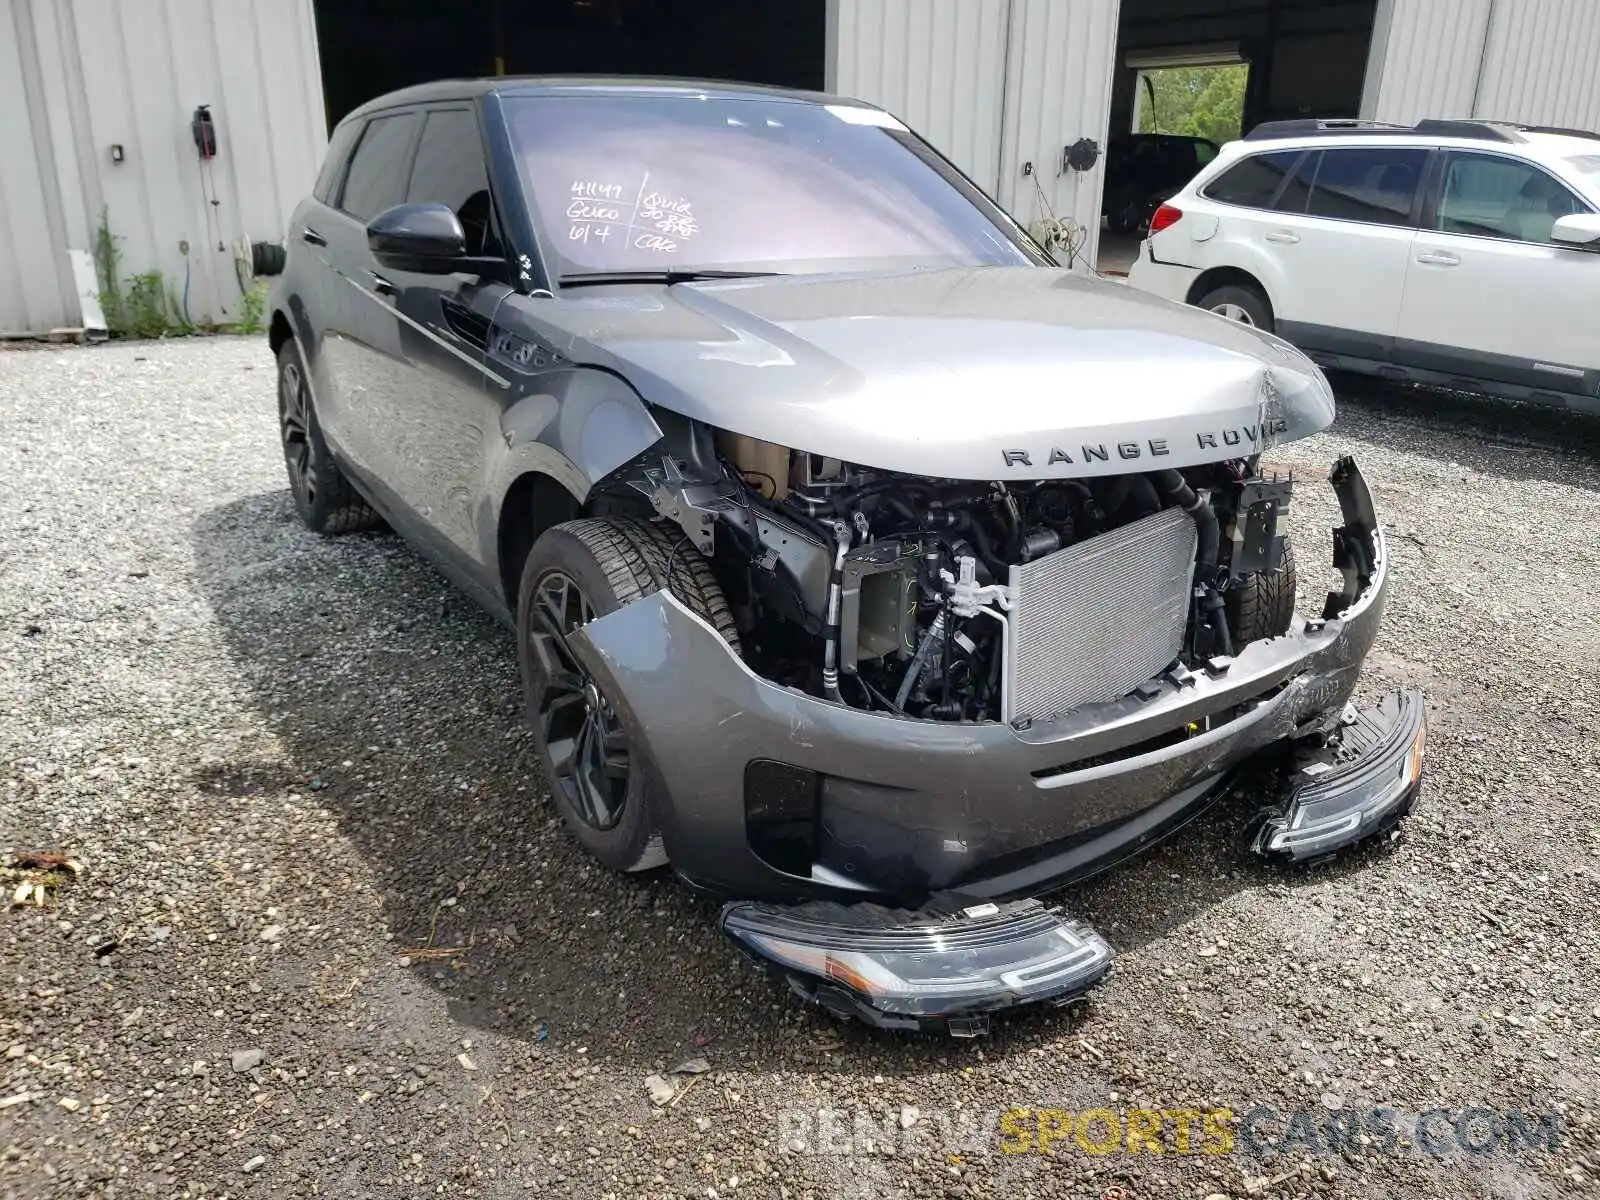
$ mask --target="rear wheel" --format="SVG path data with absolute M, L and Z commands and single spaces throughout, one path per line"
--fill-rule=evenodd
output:
M 1270 332 L 1274 329 L 1273 312 L 1264 294 L 1254 287 L 1242 284 L 1233 284 L 1214 289 L 1197 301 L 1197 306 L 1232 320 Z
M 517 608 L 518 646 L 530 725 L 555 803 L 570 831 L 600 862 L 618 871 L 642 871 L 668 861 L 655 818 L 655 786 L 644 748 L 632 744 L 611 700 L 570 649 L 567 638 L 585 623 L 669 586 L 674 596 L 713 626 L 737 652 L 740 643 L 728 606 L 706 560 L 679 530 L 627 518 L 577 520 L 552 527 L 537 540 L 523 568 Z
M 1260 639 L 1281 636 L 1288 632 L 1294 616 L 1297 585 L 1293 547 L 1285 536 L 1283 560 L 1280 569 L 1274 572 L 1260 572 L 1246 577 L 1229 588 L 1226 594 L 1226 612 L 1235 647 Z
M 381 519 L 351 485 L 334 460 L 320 430 L 302 356 L 297 343 L 291 337 L 278 351 L 278 383 L 281 436 L 292 497 L 297 512 L 309 529 L 322 534 L 335 534 L 375 528 Z

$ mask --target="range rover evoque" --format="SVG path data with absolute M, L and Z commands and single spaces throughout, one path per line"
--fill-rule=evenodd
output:
M 530 723 L 555 803 L 575 838 L 619 872 L 665 865 L 724 898 L 722 928 L 808 999 L 879 1025 L 980 1033 L 996 1009 L 1074 998 L 1104 974 L 1113 952 L 1097 933 L 1039 897 L 1148 845 L 1208 805 L 1250 760 L 1274 755 L 1282 792 L 1245 833 L 1260 854 L 1305 861 L 1393 827 L 1420 788 L 1425 713 L 1414 691 L 1357 710 L 1349 699 L 1386 603 L 1390 565 L 1367 486 L 1349 458 L 1332 465 L 1342 524 L 1331 535 L 1343 583 L 1313 619 L 1296 619 L 1293 552 L 1282 529 L 1293 485 L 1259 470 L 1262 451 L 1329 426 L 1334 397 L 1313 363 L 1273 335 L 1063 270 L 958 170 L 887 112 L 846 98 L 718 84 L 578 78 L 431 83 L 374 100 L 340 122 L 313 194 L 296 209 L 270 307 L 283 443 L 295 508 L 312 529 L 331 534 L 387 523 L 515 630 Z

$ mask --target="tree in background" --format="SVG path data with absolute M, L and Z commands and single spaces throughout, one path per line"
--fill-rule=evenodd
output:
M 1246 64 L 1223 66 L 1167 68 L 1143 73 L 1139 86 L 1145 90 L 1142 100 L 1139 132 L 1177 134 L 1203 137 L 1219 143 L 1238 138 L 1241 133 L 1244 100 L 1249 68 Z

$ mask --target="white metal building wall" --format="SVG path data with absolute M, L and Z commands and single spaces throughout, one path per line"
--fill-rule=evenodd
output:
M 234 243 L 241 237 L 281 239 L 290 209 L 311 186 L 327 140 L 311 0 L 0 0 L 0 147 L 0 248 L 23 248 L 7 257 L 17 268 L 0 265 L 0 332 L 37 332 L 80 325 L 83 317 L 69 262 L 91 250 L 102 208 L 121 243 L 123 277 L 158 269 L 169 286 L 195 322 L 229 323 L 239 317 L 240 288 L 234 265 Z M 217 129 L 219 153 L 203 171 L 189 128 L 192 111 L 209 103 Z M 33 193 L 19 187 L 9 161 L 36 177 Z M 122 163 L 111 160 L 113 144 L 125 150 Z
M 827 89 L 884 106 L 932 141 L 937 148 L 992 194 L 999 178 L 1007 30 L 1012 0 L 839 0 L 829 8 Z
M 1012 0 L 1010 51 L 1006 74 L 1006 100 L 1002 164 L 997 199 L 1018 221 L 1027 226 L 1049 215 L 1072 219 L 1086 231 L 1081 261 L 1093 265 L 1097 255 L 1105 148 L 1107 144 L 1120 0 Z M 1065 148 L 1084 137 L 1092 138 L 1103 151 L 1092 170 L 1080 173 L 1063 166 Z
M 1381 0 L 1361 114 L 1372 119 L 1410 123 L 1425 117 L 1477 117 L 1598 130 L 1600 119 L 1600 0 Z
M 1098 233 L 1102 164 L 1083 174 L 1060 168 L 1065 147 L 1086 136 L 1105 147 L 1120 0 L 829 0 L 827 89 L 877 103 L 899 116 L 955 162 L 1025 225 L 1051 214 L 1072 218 L 1087 230 L 1084 258 L 1093 263 Z

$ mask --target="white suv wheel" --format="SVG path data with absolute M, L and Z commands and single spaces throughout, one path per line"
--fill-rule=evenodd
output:
M 1226 302 L 1213 307 L 1210 311 L 1229 319 L 1251 326 L 1255 324 L 1250 313 L 1241 305 L 1231 302 Z

